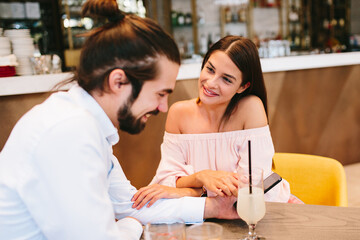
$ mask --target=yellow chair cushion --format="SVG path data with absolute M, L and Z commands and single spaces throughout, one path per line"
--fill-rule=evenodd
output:
M 307 204 L 338 206 L 347 206 L 348 202 L 347 197 L 347 189 L 345 172 L 343 166 L 335 159 L 314 155 L 290 153 L 275 153 L 273 171 L 280 175 L 289 182 L 291 191 L 291 193 L 298 197 Z

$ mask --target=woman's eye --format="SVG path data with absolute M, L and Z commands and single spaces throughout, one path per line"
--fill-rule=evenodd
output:
M 210 67 L 207 67 L 207 70 L 210 72 L 214 72 L 214 69 Z
M 223 77 L 224 81 L 228 83 L 232 83 L 232 82 L 229 78 L 225 77 Z
M 161 97 L 164 97 L 166 95 L 163 93 L 159 93 L 160 98 Z

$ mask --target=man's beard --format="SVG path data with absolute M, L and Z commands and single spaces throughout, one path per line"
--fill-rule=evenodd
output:
M 145 127 L 146 123 L 141 121 L 142 116 L 138 119 L 132 114 L 131 109 L 132 104 L 134 101 L 129 100 L 125 105 L 118 110 L 118 116 L 119 128 L 124 131 L 128 132 L 130 134 L 137 134 L 141 132 Z M 157 115 L 160 111 L 156 109 L 156 110 L 146 113 L 148 114 Z

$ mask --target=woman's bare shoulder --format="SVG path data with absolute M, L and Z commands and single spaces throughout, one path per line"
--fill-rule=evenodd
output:
M 169 109 L 169 114 L 183 114 L 185 112 L 191 111 L 194 107 L 196 104 L 196 99 L 189 99 L 191 100 L 186 100 L 175 102 L 174 105 L 173 103 Z
M 188 120 L 187 119 L 187 118 L 192 116 L 195 110 L 197 104 L 196 103 L 196 99 L 191 99 L 189 100 L 179 101 L 171 105 L 168 112 L 165 129 L 167 132 L 174 133 L 181 133 L 181 125 Z
M 243 98 L 239 101 L 237 111 L 233 114 L 237 117 L 241 117 L 243 121 L 244 127 L 244 129 L 247 129 L 263 127 L 267 125 L 268 121 L 267 117 L 263 103 L 260 98 L 254 95 L 250 95 Z
M 258 110 L 264 109 L 264 108 L 263 104 L 261 100 L 258 96 L 253 95 L 249 95 L 244 97 L 239 101 L 238 106 L 242 108 L 254 108 L 254 107 Z

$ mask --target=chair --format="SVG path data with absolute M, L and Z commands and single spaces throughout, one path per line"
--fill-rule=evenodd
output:
M 345 172 L 341 163 L 334 159 L 320 156 L 304 154 L 288 153 L 275 153 L 274 157 L 273 170 L 289 182 L 291 191 L 291 193 L 298 197 L 307 204 L 320 205 L 341 206 L 345 207 L 348 205 L 347 188 Z

